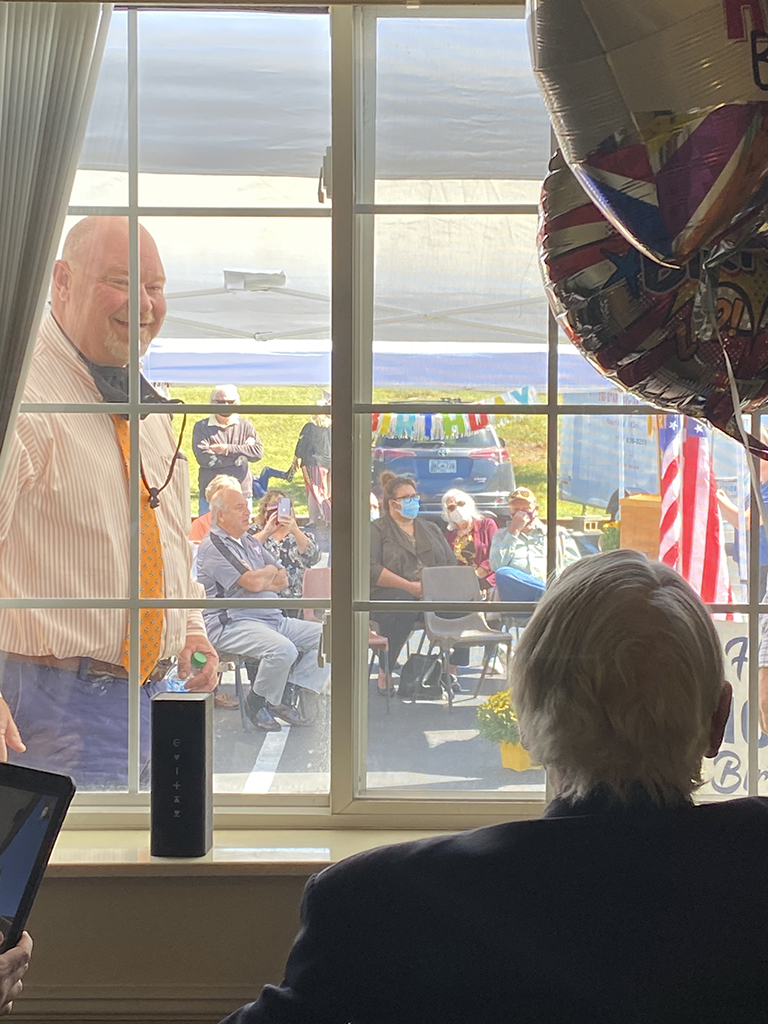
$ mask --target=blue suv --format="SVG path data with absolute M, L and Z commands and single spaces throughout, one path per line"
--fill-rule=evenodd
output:
M 506 513 L 508 493 L 515 488 L 515 475 L 504 440 L 498 437 L 494 428 L 490 426 L 474 433 L 449 439 L 417 441 L 407 438 L 379 437 L 372 453 L 373 490 L 379 494 L 379 475 L 387 470 L 399 475 L 407 475 L 415 478 L 421 499 L 421 511 L 428 515 L 442 513 L 441 497 L 449 488 L 460 488 L 473 497 L 480 512 L 496 515 Z

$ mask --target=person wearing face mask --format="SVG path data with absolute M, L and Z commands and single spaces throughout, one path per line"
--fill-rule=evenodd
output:
M 473 498 L 464 491 L 453 488 L 446 492 L 442 499 L 442 517 L 447 523 L 446 538 L 459 564 L 474 567 L 481 588 L 485 591 L 490 590 L 495 584 L 495 576 L 490 566 L 489 555 L 492 541 L 499 528 L 494 518 L 483 516 L 478 512 Z
M 435 524 L 419 516 L 419 498 L 414 479 L 387 471 L 380 475 L 381 500 L 380 505 L 381 517 L 371 523 L 371 600 L 395 601 L 402 600 L 409 601 L 422 599 L 421 573 L 424 567 L 456 565 L 456 559 L 440 528 Z M 421 616 L 416 612 L 376 612 L 378 632 L 389 640 L 389 665 L 394 669 L 403 645 Z M 386 695 L 386 679 L 380 671 L 378 687 L 381 694 Z

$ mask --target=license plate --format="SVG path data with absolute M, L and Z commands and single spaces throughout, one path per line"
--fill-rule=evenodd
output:
M 445 473 L 456 474 L 457 464 L 456 460 L 445 460 L 431 459 L 429 462 L 429 472 L 433 474 L 441 474 Z

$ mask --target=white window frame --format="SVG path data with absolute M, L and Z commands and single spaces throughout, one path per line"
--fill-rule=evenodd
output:
M 459 828 L 540 815 L 546 800 L 482 794 L 387 792 L 382 795 L 364 792 L 368 687 L 359 684 L 368 674 L 368 612 L 382 606 L 368 600 L 369 524 L 368 501 L 371 467 L 370 413 L 412 411 L 412 405 L 372 403 L 373 245 L 376 215 L 390 213 L 532 215 L 538 208 L 524 204 L 484 206 L 376 204 L 374 194 L 374 121 L 369 103 L 375 94 L 375 36 L 377 19 L 388 17 L 523 17 L 522 5 L 373 7 L 365 4 L 331 6 L 333 195 L 331 336 L 333 340 L 333 484 L 334 502 L 331 642 L 333 658 L 330 794 L 262 795 L 216 794 L 216 827 L 308 827 Z M 181 208 L 139 206 L 138 188 L 137 8 L 128 9 L 129 140 L 128 203 L 123 207 L 70 207 L 70 215 L 123 214 L 130 222 L 130 312 L 131 336 L 129 402 L 119 406 L 21 405 L 21 412 L 128 413 L 132 452 L 138 451 L 139 416 L 163 411 L 138 400 L 138 224 L 143 217 L 328 217 L 331 209 Z M 550 314 L 547 330 L 549 350 L 547 402 L 536 406 L 495 406 L 496 413 L 547 417 L 548 567 L 555 567 L 559 418 L 566 415 L 617 416 L 657 413 L 652 407 L 558 404 L 557 324 Z M 70 814 L 69 827 L 147 827 L 149 794 L 139 791 L 139 687 L 131 685 L 129 705 L 129 793 L 79 793 Z M 749 794 L 758 793 L 758 669 L 759 613 L 767 611 L 758 596 L 759 531 L 750 535 L 750 590 L 747 604 L 711 606 L 711 612 L 743 612 L 749 616 Z M 132 529 L 129 601 L 82 601 L 87 607 L 129 607 L 131 635 L 138 635 L 139 607 L 228 607 L 234 601 L 140 601 L 138 531 Z M 242 405 L 241 414 L 313 414 L 316 406 Z M 137 459 L 130 466 L 130 518 L 134 526 L 139 520 L 140 477 Z M 29 607 L 72 605 L 73 601 L 0 601 L 0 606 Z M 462 610 L 466 605 L 417 602 L 416 610 Z M 421 411 L 465 412 L 467 406 L 442 402 Z M 328 601 L 281 601 L 281 607 L 328 607 Z M 498 603 L 488 607 L 505 611 L 530 611 L 534 605 Z M 214 405 L 184 405 L 182 412 L 211 415 Z M 131 650 L 130 677 L 138 678 L 138 649 Z M 759 432 L 759 414 L 752 415 L 752 432 Z M 253 598 L 248 605 L 269 607 L 271 603 Z M 755 496 L 751 498 L 753 521 L 759 516 Z

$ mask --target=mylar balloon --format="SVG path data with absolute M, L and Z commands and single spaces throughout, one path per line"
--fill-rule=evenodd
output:
M 680 267 L 765 203 L 768 167 L 768 11 L 763 0 L 528 0 L 528 25 L 534 71 L 565 158 L 594 202 L 633 245 L 663 264 Z
M 768 251 L 758 244 L 735 252 L 715 270 L 714 289 L 709 294 L 713 317 L 708 317 L 701 301 L 707 299 L 706 276 L 699 256 L 681 268 L 667 268 L 644 256 L 625 239 L 592 203 L 559 153 L 554 155 L 543 187 L 538 244 L 540 261 L 550 305 L 563 329 L 599 372 L 628 391 L 662 409 L 704 419 L 737 438 L 730 384 L 722 347 L 728 352 L 743 412 L 751 412 L 763 405 L 768 397 Z M 710 330 L 716 309 L 717 331 Z

